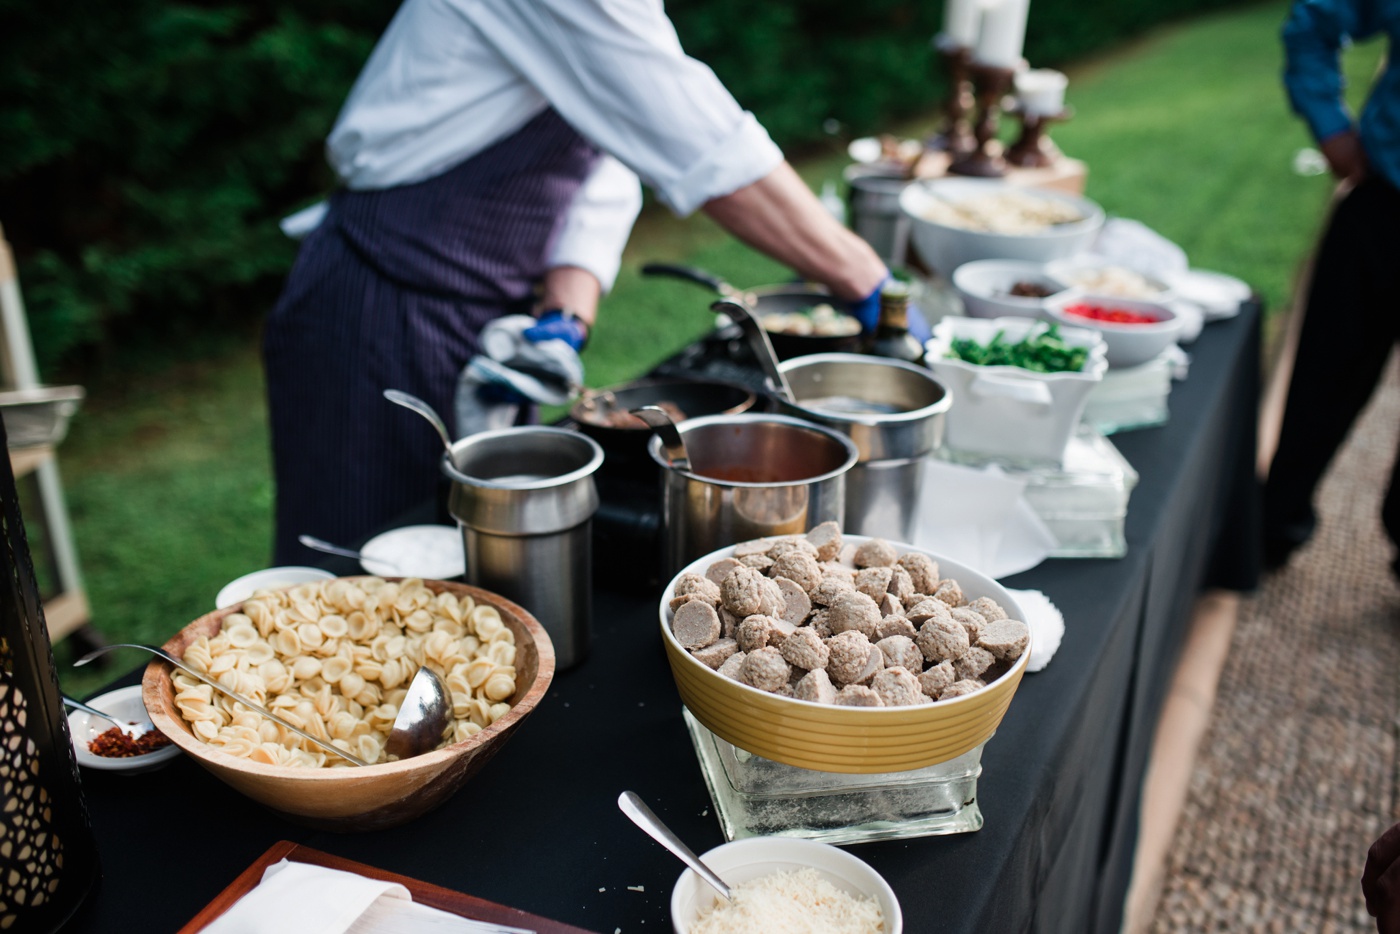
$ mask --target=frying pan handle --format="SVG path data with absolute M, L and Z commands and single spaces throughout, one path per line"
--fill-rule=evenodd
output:
M 722 278 L 705 270 L 695 267 L 662 263 L 648 263 L 642 267 L 641 274 L 645 276 L 665 276 L 689 281 L 704 286 L 725 297 L 734 297 L 740 291 Z

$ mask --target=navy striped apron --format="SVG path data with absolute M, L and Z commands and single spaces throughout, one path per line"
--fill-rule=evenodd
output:
M 476 349 L 480 330 L 497 316 L 531 310 L 534 290 L 572 199 L 598 157 L 598 151 L 549 108 L 512 135 L 431 180 L 377 191 L 337 191 L 325 221 L 304 241 L 286 287 L 266 322 L 264 350 L 276 490 L 274 563 L 305 564 L 316 556 L 295 541 L 305 533 L 343 544 L 355 543 L 435 496 L 442 502 L 441 443 L 426 421 L 382 398 L 384 388 L 398 388 L 430 402 L 450 423 L 455 380 Z

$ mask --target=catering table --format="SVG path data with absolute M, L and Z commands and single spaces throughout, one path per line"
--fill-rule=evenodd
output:
M 1068 626 L 1063 643 L 1047 670 L 1026 677 L 1000 729 L 985 751 L 978 797 L 986 825 L 977 833 L 865 844 L 851 848 L 886 876 L 901 900 L 908 932 L 1118 931 L 1131 867 L 1141 789 L 1153 733 L 1195 596 L 1204 586 L 1253 587 L 1259 561 L 1252 534 L 1257 505 L 1253 474 L 1259 350 L 1259 308 L 1250 304 L 1237 318 L 1209 325 L 1192 348 L 1191 378 L 1173 388 L 1168 426 L 1114 436 L 1114 442 L 1141 475 L 1127 518 L 1128 556 L 1118 560 L 1054 560 L 1005 581 L 1010 587 L 1042 589 L 1062 610 Z M 283 839 L 601 932 L 669 931 L 668 898 L 681 866 L 621 816 L 614 803 L 621 790 L 634 789 L 698 852 L 723 842 L 656 632 L 658 593 L 649 587 L 596 594 L 593 653 L 579 668 L 558 675 L 547 697 L 499 756 L 441 809 L 395 830 L 347 836 L 308 830 L 264 811 L 182 757 L 162 771 L 135 777 L 85 771 L 84 786 L 102 857 L 104 880 L 69 928 L 73 931 L 175 930 L 273 844 Z

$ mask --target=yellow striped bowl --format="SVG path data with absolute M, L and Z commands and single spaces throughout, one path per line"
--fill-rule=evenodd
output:
M 1030 653 L 1029 645 L 1012 667 L 996 681 L 976 693 L 930 705 L 883 708 L 858 708 L 816 704 L 764 692 L 722 676 L 693 657 L 678 643 L 671 632 L 669 602 L 675 586 L 675 578 L 668 585 L 659 608 L 663 643 L 681 698 L 688 709 L 710 731 L 730 743 L 764 758 L 802 768 L 841 773 L 877 773 L 918 769 L 956 758 L 989 739 L 995 732 L 1024 674 Z M 990 596 L 1013 618 L 1025 619 L 1021 608 L 1005 589 L 990 578 L 952 560 L 906 544 L 894 543 L 900 553 L 914 551 L 928 555 L 939 563 L 941 577 L 957 579 L 967 600 Z M 680 571 L 703 574 L 708 565 L 731 554 L 733 547 L 717 550 Z M 847 547 L 865 541 L 865 537 L 845 535 Z

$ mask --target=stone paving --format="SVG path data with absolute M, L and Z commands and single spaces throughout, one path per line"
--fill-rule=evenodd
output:
M 1400 371 L 1394 365 L 1319 491 L 1320 528 L 1312 541 L 1244 603 L 1223 672 L 1211 725 L 1200 751 L 1168 861 L 1164 888 L 1151 929 L 1155 932 L 1368 932 L 1376 930 L 1364 907 L 1359 881 L 1369 843 L 1400 817 L 1397 729 L 1400 715 L 1400 591 L 1388 567 L 1392 551 L 1379 523 L 1379 505 L 1400 432 Z

